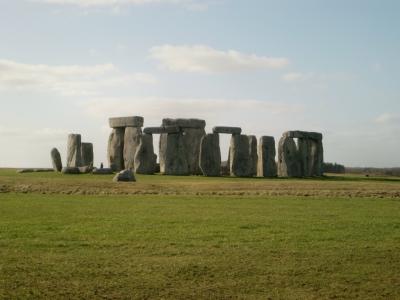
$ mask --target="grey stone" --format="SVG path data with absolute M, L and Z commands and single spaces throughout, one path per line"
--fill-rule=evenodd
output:
M 111 133 L 109 138 L 108 147 L 108 159 L 110 168 L 114 171 L 119 171 L 124 169 L 124 159 L 123 155 L 124 147 L 124 142 L 125 128 L 114 128 Z
M 60 153 L 57 148 L 53 148 L 51 151 L 51 158 L 52 164 L 54 171 L 59 172 L 61 172 L 63 166 L 62 165 L 62 161 Z
M 97 175 L 107 175 L 112 174 L 114 173 L 112 169 L 110 168 L 94 168 L 92 172 L 92 174 Z
M 258 150 L 258 161 L 257 176 L 262 177 L 277 177 L 277 167 L 275 159 L 276 157 L 275 141 L 274 137 L 270 136 L 262 136 L 259 141 Z
M 119 171 L 121 172 L 117 173 L 113 179 L 114 182 L 135 182 L 136 180 L 135 176 L 132 170 L 130 169 L 126 169 L 128 170 Z
M 222 161 L 221 164 L 221 169 L 220 174 L 223 176 L 229 176 L 230 174 L 230 170 L 229 161 Z
M 219 140 L 219 135 L 214 133 L 212 134 L 208 134 L 204 136 L 201 140 L 200 152 L 199 165 L 203 175 L 208 176 L 221 176 L 221 154 Z
M 20 173 L 27 173 L 44 172 L 54 172 L 54 169 L 52 168 L 23 168 L 25 169 L 20 169 L 15 172 Z
M 183 128 L 183 140 L 185 148 L 187 163 L 188 163 L 189 173 L 192 175 L 201 175 L 202 173 L 199 165 L 200 153 L 201 142 L 202 138 L 206 135 L 204 128 Z
M 156 168 L 157 156 L 154 152 L 153 140 L 153 136 L 150 134 L 145 134 L 141 136 L 140 143 L 137 149 L 135 156 L 135 172 L 139 174 L 154 174 Z
M 281 177 L 301 177 L 301 167 L 299 151 L 295 142 L 293 139 L 283 135 L 279 142 L 278 151 L 278 175 Z
M 35 172 L 35 170 L 30 168 L 26 168 L 24 169 L 20 169 L 15 172 L 22 174 L 23 173 L 31 173 Z
M 90 173 L 92 172 L 93 168 L 92 166 L 81 166 L 83 167 L 78 167 L 79 170 L 81 174 L 85 174 Z
M 64 174 L 80 174 L 80 171 L 78 167 L 63 167 L 61 172 Z
M 109 124 L 111 128 L 115 128 L 134 127 L 143 127 L 144 122 L 144 118 L 140 116 L 131 116 L 127 117 L 122 117 L 110 118 L 109 120 Z
M 251 156 L 249 150 L 250 150 L 249 143 L 249 137 L 246 135 L 232 135 L 231 139 L 230 148 L 230 166 L 231 176 L 244 177 L 251 177 L 253 174 L 253 168 Z
M 179 127 L 175 126 L 162 126 L 160 127 L 148 127 L 144 128 L 143 132 L 147 134 L 159 134 L 174 133 L 178 133 L 181 131 Z
M 167 175 L 189 175 L 189 170 L 186 151 L 182 133 L 174 134 L 162 134 L 160 137 L 160 148 L 159 152 L 160 156 L 160 173 Z
M 176 119 L 167 118 L 163 119 L 162 124 L 164 126 L 177 126 L 183 128 L 197 128 L 204 129 L 206 125 L 206 124 L 205 120 L 191 118 L 189 119 L 184 119 L 180 118 Z
M 81 152 L 81 135 L 79 134 L 71 134 L 68 136 L 67 155 L 67 167 L 78 167 L 82 165 Z
M 94 162 L 94 158 L 93 145 L 92 143 L 82 143 L 81 146 L 81 150 L 82 166 L 93 166 Z
M 233 127 L 221 126 L 217 126 L 213 128 L 213 133 L 225 134 L 240 135 L 242 131 L 242 129 L 238 127 Z
M 256 177 L 257 173 L 258 156 L 257 149 L 257 139 L 255 136 L 251 135 L 249 137 L 248 135 L 249 141 L 249 149 L 251 169 L 251 175 Z
M 135 167 L 135 155 L 140 143 L 142 135 L 142 131 L 141 128 L 137 127 L 127 127 L 125 128 L 124 139 L 124 149 L 123 153 L 124 159 L 124 168 L 129 169 L 134 169 Z
M 322 140 L 323 137 L 321 133 L 315 132 L 296 131 L 288 131 L 282 134 L 284 135 L 282 136 L 290 138 L 307 139 L 311 139 L 319 141 Z

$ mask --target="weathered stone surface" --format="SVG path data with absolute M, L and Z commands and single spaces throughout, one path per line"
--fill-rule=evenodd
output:
M 197 128 L 204 129 L 206 125 L 206 124 L 205 120 L 190 118 L 192 119 L 184 119 L 180 118 L 176 119 L 165 118 L 164 120 L 163 118 L 162 125 L 165 126 L 177 126 L 183 128 Z
M 115 128 L 134 127 L 143 127 L 144 122 L 144 118 L 140 116 L 132 116 L 128 117 L 122 117 L 110 118 L 109 120 L 109 124 L 111 128 Z
M 119 171 L 121 172 L 117 173 L 113 179 L 114 182 L 135 182 L 136 180 L 135 176 L 132 170 L 130 169 L 126 169 L 128 170 Z
M 82 166 L 87 166 L 92 167 L 94 163 L 94 159 L 93 144 L 91 143 L 82 143 L 81 146 L 81 150 Z
M 137 149 L 135 156 L 135 172 L 139 174 L 154 174 L 156 167 L 157 156 L 154 152 L 153 140 L 153 136 L 150 134 L 145 134 L 141 136 L 140 144 Z
M 141 128 L 137 127 L 126 127 L 125 129 L 124 140 L 124 168 L 129 169 L 134 169 L 135 167 L 135 155 L 140 143 L 142 135 L 142 131 Z
M 112 174 L 114 173 L 112 169 L 110 168 L 94 168 L 92 172 L 92 174 L 99 175 L 107 175 Z
M 124 169 L 124 160 L 123 156 L 124 148 L 124 142 L 125 128 L 116 128 L 114 129 L 113 129 L 110 135 L 108 145 L 108 156 L 109 164 L 110 168 L 114 171 L 119 171 Z
M 249 149 L 251 169 L 251 176 L 256 176 L 257 174 L 258 155 L 257 150 L 257 139 L 255 136 L 251 135 L 249 137 L 248 135 L 249 143 Z
M 242 129 L 238 127 L 233 127 L 221 126 L 217 126 L 213 128 L 213 133 L 225 134 L 240 135 L 242 131 Z
M 283 132 L 283 137 L 293 138 L 304 139 L 309 139 L 318 140 L 316 141 L 322 140 L 322 134 L 317 132 L 313 132 L 297 131 L 288 131 L 284 133 Z
M 258 161 L 257 176 L 262 177 L 277 177 L 277 167 L 275 159 L 276 157 L 275 141 L 274 137 L 270 136 L 262 136 L 259 141 L 258 150 Z
M 79 134 L 71 134 L 68 136 L 67 153 L 67 167 L 78 167 L 82 165 L 81 152 L 81 135 Z
M 203 175 L 208 176 L 221 176 L 221 154 L 219 140 L 219 135 L 214 133 L 212 134 L 208 134 L 204 136 L 201 140 L 200 152 L 199 165 Z
M 251 157 L 249 150 L 250 150 L 249 143 L 249 137 L 246 135 L 232 135 L 231 139 L 230 148 L 230 166 L 231 176 L 244 177 L 251 177 L 253 173 L 253 169 Z
M 295 142 L 294 139 L 284 136 L 279 140 L 278 153 L 278 175 L 282 177 L 301 177 L 301 167 L 299 151 Z
M 81 166 L 83 167 L 78 167 L 79 170 L 81 174 L 84 174 L 91 173 L 93 169 L 92 166 Z
M 159 152 L 160 156 L 160 170 L 162 174 L 169 175 L 189 175 L 189 170 L 186 151 L 182 133 L 177 134 L 162 134 L 160 137 L 160 148 Z
M 298 139 L 298 145 L 300 158 L 301 172 L 301 176 L 307 177 L 318 176 L 323 176 L 323 153 L 322 140 L 306 139 Z
M 62 168 L 62 161 L 60 153 L 57 148 L 53 148 L 51 151 L 51 158 L 52 164 L 54 171 L 59 172 L 61 172 Z
M 230 174 L 230 170 L 229 161 L 222 161 L 221 164 L 221 168 L 220 172 L 221 176 L 229 176 Z
M 192 175 L 201 175 L 202 173 L 199 165 L 200 153 L 201 139 L 207 134 L 203 128 L 183 128 L 183 140 L 185 148 L 187 163 L 188 163 L 189 173 Z
M 61 172 L 64 174 L 80 174 L 80 171 L 78 167 L 63 167 Z
M 162 126 L 160 127 L 148 127 L 144 128 L 143 132 L 147 134 L 161 134 L 174 133 L 178 133 L 181 131 L 179 127 L 175 126 Z

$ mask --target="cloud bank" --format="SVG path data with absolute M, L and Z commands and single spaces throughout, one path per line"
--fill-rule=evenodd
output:
M 0 88 L 7 89 L 32 89 L 57 92 L 62 95 L 96 95 L 99 88 L 129 85 L 137 83 L 144 84 L 152 84 L 157 81 L 152 75 L 141 73 L 128 74 L 123 72 L 112 64 L 105 64 L 89 66 L 74 65 L 60 66 L 53 66 L 41 64 L 29 64 L 21 63 L 10 60 L 4 60 L 0 59 Z
M 150 52 L 150 56 L 159 62 L 161 66 L 171 71 L 178 72 L 218 73 L 235 72 L 248 70 L 271 69 L 279 69 L 288 65 L 290 61 L 286 58 L 259 56 L 252 54 L 246 54 L 234 50 L 222 51 L 203 45 L 185 46 L 164 45 L 151 48 Z

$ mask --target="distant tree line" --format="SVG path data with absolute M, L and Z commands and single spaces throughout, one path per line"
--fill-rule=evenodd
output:
M 324 173 L 333 173 L 344 174 L 346 171 L 346 169 L 344 165 L 339 164 L 335 163 L 331 163 L 327 162 L 328 163 L 324 163 L 323 167 Z
M 376 168 L 364 167 L 366 168 L 359 167 L 355 167 L 353 168 L 350 167 L 346 168 L 346 173 L 361 174 L 377 175 L 394 176 L 400 176 L 400 168 Z

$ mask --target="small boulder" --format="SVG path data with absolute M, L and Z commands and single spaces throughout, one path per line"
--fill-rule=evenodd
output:
M 78 167 L 63 167 L 61 172 L 64 174 L 80 174 L 80 171 Z
M 114 182 L 135 182 L 136 180 L 135 176 L 132 170 L 130 169 L 126 169 L 128 170 L 124 170 L 116 174 L 114 178 L 113 179 Z

